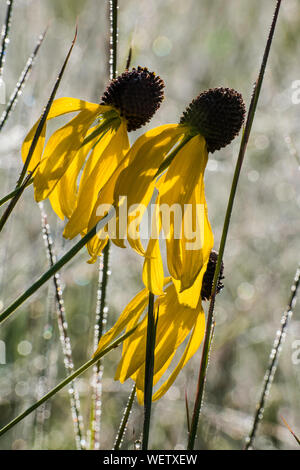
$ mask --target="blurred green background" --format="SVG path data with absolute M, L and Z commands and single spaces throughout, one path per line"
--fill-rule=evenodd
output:
M 293 83 L 300 78 L 300 4 L 295 0 L 283 2 L 235 203 L 225 255 L 225 287 L 216 302 L 216 328 L 197 443 L 199 449 L 241 449 L 250 427 L 274 338 L 288 299 L 300 252 L 299 224 L 300 104 L 293 103 Z M 276 1 L 239 0 L 119 0 L 119 29 L 118 71 L 123 72 L 131 43 L 133 47 L 132 66 L 146 66 L 162 77 L 166 84 L 165 101 L 146 129 L 165 123 L 177 122 L 186 105 L 204 89 L 219 86 L 233 87 L 241 92 L 248 107 L 254 82 L 257 76 Z M 73 37 L 76 21 L 78 25 L 78 38 L 57 96 L 70 96 L 98 102 L 108 82 L 108 2 L 103 0 L 17 0 L 14 5 L 10 36 L 4 67 L 4 77 L 8 97 L 13 90 L 25 63 L 42 31 L 49 23 L 49 29 L 29 79 L 14 111 L 0 135 L 0 174 L 1 196 L 12 190 L 21 169 L 20 147 L 23 139 L 45 105 Z M 0 364 L 0 425 L 5 424 L 37 399 L 38 395 L 58 383 L 65 375 L 54 304 L 52 283 L 48 282 L 1 327 L 0 340 L 6 344 L 6 364 Z M 0 307 L 6 306 L 48 268 L 48 262 L 41 230 L 41 214 L 30 187 L 25 193 L 1 234 L 0 253 Z M 297 306 L 284 345 L 275 379 L 255 443 L 257 449 L 297 449 L 296 442 L 282 423 L 281 416 L 300 434 L 300 355 L 295 348 L 300 339 L 299 305 Z M 62 270 L 63 294 L 76 368 L 91 357 L 99 265 L 87 265 L 88 254 L 85 249 Z M 75 445 L 68 390 L 64 389 L 39 412 L 31 415 L 0 439 L 0 449 L 74 449 Z M 152 449 L 184 449 L 187 441 L 185 406 L 185 390 L 192 410 L 200 358 L 200 349 L 163 399 L 154 404 L 150 443 Z M 206 176 L 206 197 L 217 250 L 239 145 L 240 137 L 227 148 L 210 156 Z M 142 259 L 129 250 L 113 247 L 110 260 L 107 327 L 111 326 L 128 302 L 142 288 L 141 275 Z M 101 449 L 111 449 L 131 386 L 129 382 L 121 385 L 113 380 L 115 368 L 121 352 L 118 348 L 107 356 L 104 362 L 101 435 Z M 57 219 L 47 201 L 44 206 L 49 218 L 56 256 L 60 256 L 72 244 L 62 239 L 63 223 Z M 124 449 L 132 449 L 141 432 L 143 410 L 135 403 L 124 441 Z M 92 372 L 88 371 L 78 380 L 84 423 L 88 428 Z M 0 22 L 4 21 L 7 3 L 2 0 L 0 6 Z

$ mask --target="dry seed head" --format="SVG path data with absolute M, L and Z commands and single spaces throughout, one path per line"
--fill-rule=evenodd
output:
M 218 257 L 218 253 L 216 251 L 212 250 L 210 254 L 209 260 L 208 262 L 206 271 L 203 277 L 201 295 L 202 300 L 210 300 L 211 296 L 213 281 L 214 276 Z M 223 273 L 224 269 L 224 265 L 222 261 L 219 278 L 216 290 L 216 294 L 218 294 L 224 286 L 222 282 L 221 282 L 224 278 Z
M 222 148 L 229 144 L 238 134 L 244 121 L 245 115 L 245 105 L 241 94 L 232 89 L 222 87 L 207 90 L 201 93 L 197 98 L 193 100 L 184 112 L 179 123 L 189 125 L 198 131 L 206 140 L 208 152 L 213 152 Z
M 115 79 L 111 81 L 103 95 L 101 100 L 101 104 L 109 105 L 113 106 L 119 110 L 121 115 L 127 119 L 127 130 L 132 131 L 137 129 L 148 123 L 159 107 L 163 99 L 163 93 L 164 83 L 162 79 L 153 72 L 149 72 L 147 68 L 138 67 L 134 68 L 130 71 L 126 71 Z

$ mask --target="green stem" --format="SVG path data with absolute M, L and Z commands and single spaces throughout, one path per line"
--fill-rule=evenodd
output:
M 95 323 L 95 348 L 96 348 L 103 334 L 104 314 L 106 303 L 106 295 L 108 279 L 109 259 L 109 251 L 110 243 L 109 240 L 103 251 L 103 265 L 101 269 L 101 261 L 99 264 L 99 275 L 97 295 L 96 320 Z M 90 449 L 94 449 L 99 448 L 100 442 L 101 407 L 101 384 L 103 369 L 101 373 L 102 362 L 100 359 L 94 367 L 93 390 L 90 421 L 92 425 L 91 428 Z
M 91 141 L 96 137 L 101 135 L 100 139 L 94 145 L 95 147 L 105 133 L 106 132 L 113 127 L 113 125 L 114 121 L 118 122 L 118 119 L 115 115 L 114 117 L 106 119 L 106 120 L 90 134 L 85 138 L 80 147 L 82 147 Z
M 45 402 L 53 396 L 63 388 L 69 383 L 84 372 L 94 364 L 101 358 L 110 351 L 115 348 L 133 333 L 139 325 L 139 324 L 133 328 L 116 340 L 109 346 L 102 351 L 95 355 L 92 359 L 88 361 L 84 364 L 72 374 L 67 377 L 43 397 L 14 419 L 0 430 L 0 436 L 4 434 L 36 409 Z
M 9 217 L 17 203 L 23 192 L 26 186 L 27 185 L 22 184 L 29 166 L 30 162 L 39 139 L 44 127 L 51 107 L 63 75 L 70 56 L 76 40 L 77 36 L 77 26 L 76 28 L 75 34 L 71 45 L 65 60 L 56 81 L 47 104 L 41 117 L 38 126 L 32 141 L 24 164 L 20 175 L 18 180 L 16 184 L 16 194 L 12 198 L 7 208 L 2 216 L 0 220 L 0 231 L 2 230 Z M 32 171 L 26 178 L 25 182 L 30 179 L 34 171 Z M 35 169 L 38 167 L 36 165 Z
M 146 350 L 145 369 L 144 396 L 144 417 L 143 432 L 142 449 L 147 451 L 148 447 L 150 425 L 151 411 L 152 401 L 153 379 L 154 370 L 155 348 L 156 326 L 157 326 L 158 316 L 155 320 L 154 313 L 154 294 L 149 293 L 148 311 L 147 334 Z
M 136 391 L 136 386 L 134 383 L 134 385 L 131 392 L 124 412 L 119 428 L 118 432 L 113 449 L 114 450 L 120 450 L 120 448 L 126 428 L 133 404 Z
M 195 442 L 205 383 L 212 334 L 213 316 L 216 292 L 216 288 L 220 274 L 221 267 L 228 231 L 236 192 L 240 173 L 246 150 L 250 134 L 258 100 L 263 80 L 265 70 L 271 46 L 280 6 L 282 0 L 277 0 L 277 3 L 264 53 L 258 78 L 255 85 L 249 109 L 244 132 L 242 137 L 239 154 L 236 165 L 224 222 L 217 263 L 214 276 L 211 299 L 209 309 L 205 336 L 200 367 L 198 381 L 196 396 L 191 426 L 191 430 L 189 434 L 187 450 L 193 450 Z
M 100 445 L 100 437 L 101 409 L 99 409 L 99 403 L 101 407 L 101 396 L 98 395 L 101 393 L 101 361 L 99 360 L 95 367 L 94 376 L 94 397 L 92 397 L 91 422 L 93 423 L 93 427 L 91 435 L 91 448 L 98 448 Z M 111 48 L 109 52 L 110 78 L 112 80 L 116 77 L 117 59 L 118 27 L 118 19 L 117 15 L 118 9 L 118 0 L 109 0 L 109 14 L 110 42 Z M 96 316 L 97 328 L 97 342 L 99 342 L 103 332 L 103 322 L 104 310 L 106 302 L 106 296 L 108 277 L 108 269 L 109 259 L 110 243 L 108 242 L 103 251 L 103 265 L 101 285 L 100 287 L 101 295 L 99 310 Z M 103 133 L 113 126 L 114 121 L 117 120 L 114 111 L 107 113 L 107 118 L 100 127 L 101 131 L 100 132 Z M 85 143 L 99 133 L 99 129 L 98 127 L 85 141 Z M 111 118 L 108 116 L 112 114 Z
M 15 189 L 1 199 L 0 200 L 0 207 L 4 204 L 9 200 L 13 198 L 20 190 L 24 185 L 24 189 L 29 186 L 33 183 L 33 178 L 31 178 L 26 182 L 25 186 L 24 184 L 20 187 Z
M 286 309 L 281 319 L 281 324 L 279 334 L 276 334 L 271 351 L 270 358 L 270 362 L 264 376 L 264 380 L 259 402 L 257 404 L 252 426 L 251 430 L 247 439 L 246 440 L 245 450 L 248 450 L 252 448 L 259 424 L 262 421 L 265 407 L 266 401 L 270 393 L 270 389 L 277 369 L 279 356 L 285 336 L 287 332 L 288 325 L 295 307 L 297 298 L 297 294 L 300 284 L 300 264 L 299 264 L 296 271 L 293 284 L 292 283 L 290 298 Z
M 114 211 L 112 210 L 96 225 L 78 242 L 59 260 L 47 271 L 34 283 L 19 297 L 5 310 L 0 314 L 0 324 L 5 320 L 21 305 L 58 271 L 80 251 L 88 241 L 92 239 L 106 224 L 113 215 Z
M 117 72 L 117 55 L 118 33 L 118 0 L 110 0 L 110 19 L 111 31 L 112 31 L 110 39 L 110 44 L 111 48 L 110 55 L 110 65 L 111 63 L 110 72 L 110 80 L 116 78 Z
M 48 26 L 40 36 L 32 54 L 28 59 L 22 72 L 18 80 L 14 90 L 10 98 L 6 108 L 3 112 L 0 119 L 0 132 L 1 132 L 16 104 L 22 92 L 22 90 L 34 64 L 35 59 L 42 44 L 46 34 Z
M 2 31 L 2 39 L 0 57 L 0 78 L 2 78 L 3 70 L 4 57 L 6 52 L 6 48 L 8 43 L 8 36 L 10 28 L 11 21 L 11 17 L 13 4 L 13 0 L 8 0 L 7 3 L 6 17 L 5 20 Z
M 26 177 L 22 185 L 16 187 L 14 196 L 11 199 L 9 204 L 5 210 L 0 220 L 0 232 L 1 232 L 6 222 L 17 203 L 23 193 L 25 189 L 30 183 L 30 181 L 33 181 L 32 175 L 34 172 L 36 168 L 35 167 L 34 171 L 30 172 Z
M 167 157 L 162 163 L 159 168 L 155 176 L 155 178 L 159 176 L 171 163 L 177 154 L 193 136 L 194 135 L 188 135 L 184 137 L 182 141 Z

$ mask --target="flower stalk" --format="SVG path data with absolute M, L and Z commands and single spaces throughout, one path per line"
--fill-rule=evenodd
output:
M 136 391 L 136 385 L 134 384 L 127 402 L 118 431 L 115 441 L 114 445 L 113 450 L 120 450 L 120 449 L 126 429 L 128 421 L 132 408 Z
M 65 369 L 67 375 L 71 374 L 74 370 L 74 366 L 72 349 L 70 337 L 69 335 L 63 296 L 59 273 L 53 276 L 53 281 L 55 293 L 57 312 L 57 320 L 60 333 L 60 338 L 64 360 Z M 78 450 L 82 450 L 85 449 L 85 443 L 83 421 L 80 409 L 80 400 L 76 381 L 72 381 L 69 387 L 69 394 L 70 398 L 71 412 L 73 419 L 76 445 Z M 50 266 L 54 264 L 56 259 L 53 250 L 53 241 L 51 235 L 49 223 L 42 203 L 40 203 L 42 226 L 42 232 L 45 239 L 45 244 Z
M 9 100 L 6 108 L 3 112 L 0 119 L 0 132 L 1 132 L 8 118 L 15 106 L 24 86 L 33 66 L 36 57 L 45 37 L 48 27 L 47 27 L 43 33 L 39 37 L 34 49 L 32 53 L 28 59 L 22 72 L 18 80 L 14 90 Z
M 2 79 L 3 71 L 3 66 L 5 59 L 6 48 L 9 41 L 8 36 L 10 28 L 12 11 L 13 5 L 13 0 L 8 0 L 7 3 L 6 17 L 5 20 L 3 27 L 2 34 L 1 49 L 0 54 L 0 80 Z
M 77 26 L 75 33 L 72 43 L 62 67 L 60 72 L 57 78 L 51 94 L 40 120 L 36 131 L 29 149 L 27 157 L 22 169 L 18 180 L 16 184 L 16 193 L 11 200 L 7 208 L 2 216 L 0 220 L 0 233 L 3 228 L 23 192 L 27 185 L 22 184 L 24 179 L 28 182 L 31 178 L 33 174 L 37 167 L 37 165 L 32 172 L 28 174 L 26 178 L 25 177 L 26 173 L 35 149 L 41 135 L 57 91 L 75 43 L 77 36 Z
M 110 244 L 109 240 L 103 251 L 103 257 L 102 280 L 101 277 L 101 266 L 99 266 L 99 281 L 100 287 L 98 291 L 100 298 L 97 299 L 97 305 L 95 331 L 95 351 L 103 333 L 103 326 L 105 311 L 108 276 Z M 91 438 L 91 445 L 95 449 L 100 447 L 100 435 L 101 413 L 101 402 L 102 382 L 103 368 L 100 359 L 94 367 L 93 387 L 94 386 L 91 422 L 92 423 Z M 117 74 L 117 54 L 118 32 L 118 0 L 109 0 L 109 6 L 110 40 L 109 64 L 110 68 L 110 80 L 115 79 Z M 106 123 L 107 127 L 111 122 L 109 119 Z
M 246 440 L 245 450 L 248 450 L 252 448 L 259 424 L 263 417 L 266 399 L 269 395 L 270 390 L 277 368 L 281 347 L 286 335 L 288 324 L 292 316 L 294 307 L 296 306 L 297 294 L 300 282 L 300 264 L 299 264 L 295 274 L 294 281 L 291 287 L 291 292 L 289 301 L 286 309 L 281 319 L 281 327 L 278 335 L 276 335 L 270 355 L 270 362 L 266 372 L 260 397 L 260 399 L 257 405 L 251 430 Z
M 39 400 L 5 426 L 0 430 L 0 437 L 40 406 L 71 382 L 80 375 L 96 363 L 101 358 L 110 351 L 118 346 L 135 331 L 139 324 L 138 324 L 120 337 L 112 343 L 106 348 L 97 354 L 91 359 L 84 364 L 78 369 L 73 373 L 66 378 L 50 391 Z
M 148 310 L 147 335 L 146 346 L 145 374 L 144 397 L 144 421 L 143 426 L 142 449 L 147 451 L 148 446 L 150 427 L 151 412 L 152 402 L 153 380 L 154 369 L 155 351 L 156 330 L 158 319 L 158 313 L 155 319 L 154 308 L 154 296 L 151 292 L 149 293 Z
M 32 295 L 46 282 L 56 273 L 79 252 L 85 245 L 90 240 L 97 234 L 98 230 L 101 230 L 106 224 L 112 215 L 112 213 L 110 213 L 105 217 L 97 224 L 59 260 L 50 268 L 34 283 L 6 309 L 0 314 L 0 324 L 4 321 L 21 305 Z
M 241 142 L 230 193 L 224 222 L 216 268 L 214 276 L 211 299 L 208 313 L 206 330 L 201 360 L 195 401 L 190 433 L 189 433 L 187 450 L 194 450 L 196 435 L 203 397 L 211 341 L 216 291 L 220 274 L 221 266 L 229 228 L 233 206 L 240 174 L 254 118 L 262 84 L 276 25 L 281 3 L 281 0 L 277 0 L 276 6 L 262 61 L 257 81 L 255 83 L 244 131 Z

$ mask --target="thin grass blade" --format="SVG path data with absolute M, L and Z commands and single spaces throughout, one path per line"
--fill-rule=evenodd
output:
M 77 25 L 76 28 L 75 35 L 61 70 L 57 78 L 53 89 L 50 97 L 42 115 L 35 134 L 33 139 L 19 178 L 16 185 L 16 189 L 20 189 L 12 199 L 0 220 L 0 232 L 4 226 L 22 194 L 22 193 L 26 186 L 23 186 L 22 183 L 24 179 L 30 162 L 34 151 L 50 110 L 52 104 L 59 86 L 67 64 L 75 43 L 77 36 Z M 28 175 L 32 176 L 33 172 Z
M 0 54 L 0 80 L 2 79 L 3 73 L 3 66 L 5 61 L 5 57 L 7 45 L 9 42 L 8 36 L 9 34 L 11 22 L 11 18 L 13 5 L 13 0 L 7 0 L 7 5 L 6 16 L 2 31 L 1 49 Z
M 125 432 L 127 427 L 128 420 L 131 413 L 132 408 L 136 391 L 136 386 L 135 383 L 132 389 L 125 409 L 122 418 L 114 444 L 113 450 L 120 450 Z
M 40 36 L 34 49 L 34 50 L 28 59 L 22 72 L 18 80 L 14 90 L 10 98 L 6 108 L 3 112 L 0 119 L 0 133 L 2 129 L 7 121 L 10 114 L 12 112 L 23 89 L 32 69 L 36 57 L 45 37 L 48 28 L 48 26 Z
M 142 449 L 147 451 L 148 445 L 150 429 L 151 410 L 152 404 L 153 378 L 154 371 L 155 351 L 156 331 L 158 319 L 158 312 L 156 318 L 154 312 L 154 296 L 150 291 L 149 295 L 148 308 L 147 337 L 146 344 L 145 373 L 144 398 L 144 421 L 143 426 Z
M 109 346 L 101 352 L 96 355 L 90 360 L 84 364 L 72 374 L 66 378 L 50 391 L 26 410 L 5 426 L 0 430 L 0 437 L 30 414 L 41 405 L 57 393 L 76 378 L 92 366 L 109 352 L 113 349 L 117 347 L 127 338 L 135 331 L 139 324 L 137 325 L 117 339 Z
M 300 264 L 299 264 L 292 284 L 290 298 L 286 310 L 283 314 L 280 322 L 281 326 L 278 334 L 276 335 L 270 355 L 270 361 L 264 377 L 264 380 L 259 402 L 257 404 L 252 426 L 250 433 L 246 440 L 245 450 L 252 448 L 259 424 L 263 418 L 266 401 L 269 395 L 274 378 L 277 369 L 279 357 L 281 350 L 282 344 L 285 338 L 289 322 L 292 316 L 294 308 L 296 304 L 297 297 L 300 281 Z
M 285 419 L 281 416 L 281 418 L 284 424 L 290 432 L 295 439 L 298 444 L 300 445 L 300 440 L 288 424 Z
M 242 137 L 239 153 L 236 165 L 226 212 L 221 239 L 217 263 L 214 276 L 211 299 L 209 307 L 206 330 L 204 341 L 201 361 L 195 402 L 191 426 L 191 430 L 189 434 L 187 450 L 193 450 L 194 446 L 203 397 L 209 353 L 210 349 L 211 337 L 216 290 L 220 274 L 221 266 L 229 228 L 233 206 L 240 174 L 255 114 L 258 100 L 271 47 L 275 29 L 281 4 L 281 0 L 277 0 L 276 6 L 261 65 L 257 81 L 255 83 L 254 89 L 251 100 L 248 113 L 244 131 Z
M 57 272 L 75 256 L 85 245 L 92 238 L 103 228 L 114 215 L 114 211 L 112 210 L 96 225 L 78 242 L 64 255 L 48 270 L 34 283 L 6 309 L 0 314 L 0 324 L 4 321 L 21 305 L 32 295 L 44 284 Z

